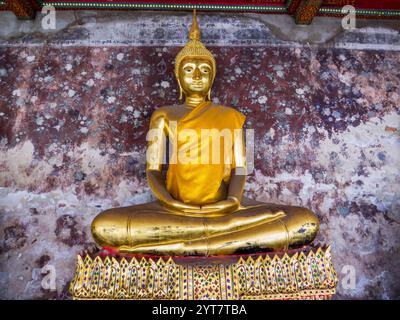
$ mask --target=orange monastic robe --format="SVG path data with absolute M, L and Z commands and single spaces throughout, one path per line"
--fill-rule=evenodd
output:
M 177 129 L 173 137 L 169 137 L 172 145 L 172 150 L 166 180 L 167 189 L 175 199 L 192 204 L 201 204 L 212 203 L 220 200 L 218 191 L 222 183 L 229 183 L 231 168 L 245 167 L 245 159 L 240 153 L 234 151 L 238 144 L 243 143 L 242 136 L 242 130 L 245 119 L 244 115 L 233 108 L 217 105 L 207 101 L 197 106 L 177 123 Z

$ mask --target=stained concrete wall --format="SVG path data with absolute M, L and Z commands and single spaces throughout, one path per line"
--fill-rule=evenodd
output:
M 82 250 L 95 251 L 89 228 L 93 216 L 107 208 L 146 202 L 154 199 L 145 179 L 145 137 L 151 113 L 159 106 L 178 103 L 177 86 L 173 77 L 173 59 L 185 41 L 191 17 L 188 13 L 112 12 L 57 12 L 57 30 L 42 31 L 40 16 L 34 21 L 17 21 L 11 13 L 1 12 L 0 17 L 0 253 L 0 297 L 5 298 L 66 298 L 66 284 L 72 276 L 76 254 Z M 212 93 L 214 102 L 235 107 L 247 116 L 246 127 L 255 129 L 255 170 L 247 178 L 246 195 L 264 201 L 306 206 L 315 211 L 322 222 L 316 242 L 331 244 L 334 262 L 340 277 L 337 298 L 366 298 L 391 299 L 400 297 L 400 284 L 395 272 L 399 263 L 400 151 L 399 147 L 400 41 L 398 25 L 392 21 L 357 21 L 358 29 L 344 32 L 337 18 L 317 18 L 311 26 L 296 26 L 290 17 L 250 14 L 217 14 L 199 15 L 204 41 L 218 61 L 217 80 Z M 41 267 L 47 264 L 55 266 L 57 291 L 48 291 L 41 287 Z M 355 268 L 356 288 L 342 286 L 344 266 Z

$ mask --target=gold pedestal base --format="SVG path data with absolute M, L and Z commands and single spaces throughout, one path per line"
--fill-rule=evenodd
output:
M 208 258 L 184 260 L 178 263 L 170 257 L 166 259 L 160 258 L 156 259 L 148 258 L 119 258 L 107 256 L 102 259 L 99 255 L 93 259 L 88 254 L 83 258 L 78 255 L 76 270 L 70 285 L 70 293 L 74 299 L 131 299 L 204 300 L 283 299 L 329 299 L 336 293 L 337 275 L 331 262 L 330 248 L 319 248 L 315 250 L 304 250 L 293 253 L 277 254 L 266 254 L 254 256 L 246 255 L 230 258 L 230 263 L 223 259 Z

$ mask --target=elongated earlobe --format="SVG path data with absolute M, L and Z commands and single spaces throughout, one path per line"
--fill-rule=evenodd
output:
M 179 95 L 179 100 L 182 100 L 183 96 L 183 91 L 181 86 L 179 84 L 179 92 L 180 90 Z
M 183 96 L 183 90 L 179 80 L 177 80 L 179 88 L 179 100 L 182 100 Z
M 208 92 L 208 98 L 211 102 L 211 88 Z

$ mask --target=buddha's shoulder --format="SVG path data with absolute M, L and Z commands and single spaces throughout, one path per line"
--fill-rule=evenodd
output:
M 236 113 L 236 112 L 240 113 L 236 108 L 229 106 L 217 104 L 212 104 L 216 107 L 222 110 L 229 111 L 227 112 L 232 112 Z
M 168 119 L 173 112 L 176 107 L 177 106 L 164 106 L 160 107 L 153 111 L 151 118 L 154 119 L 163 118 Z

